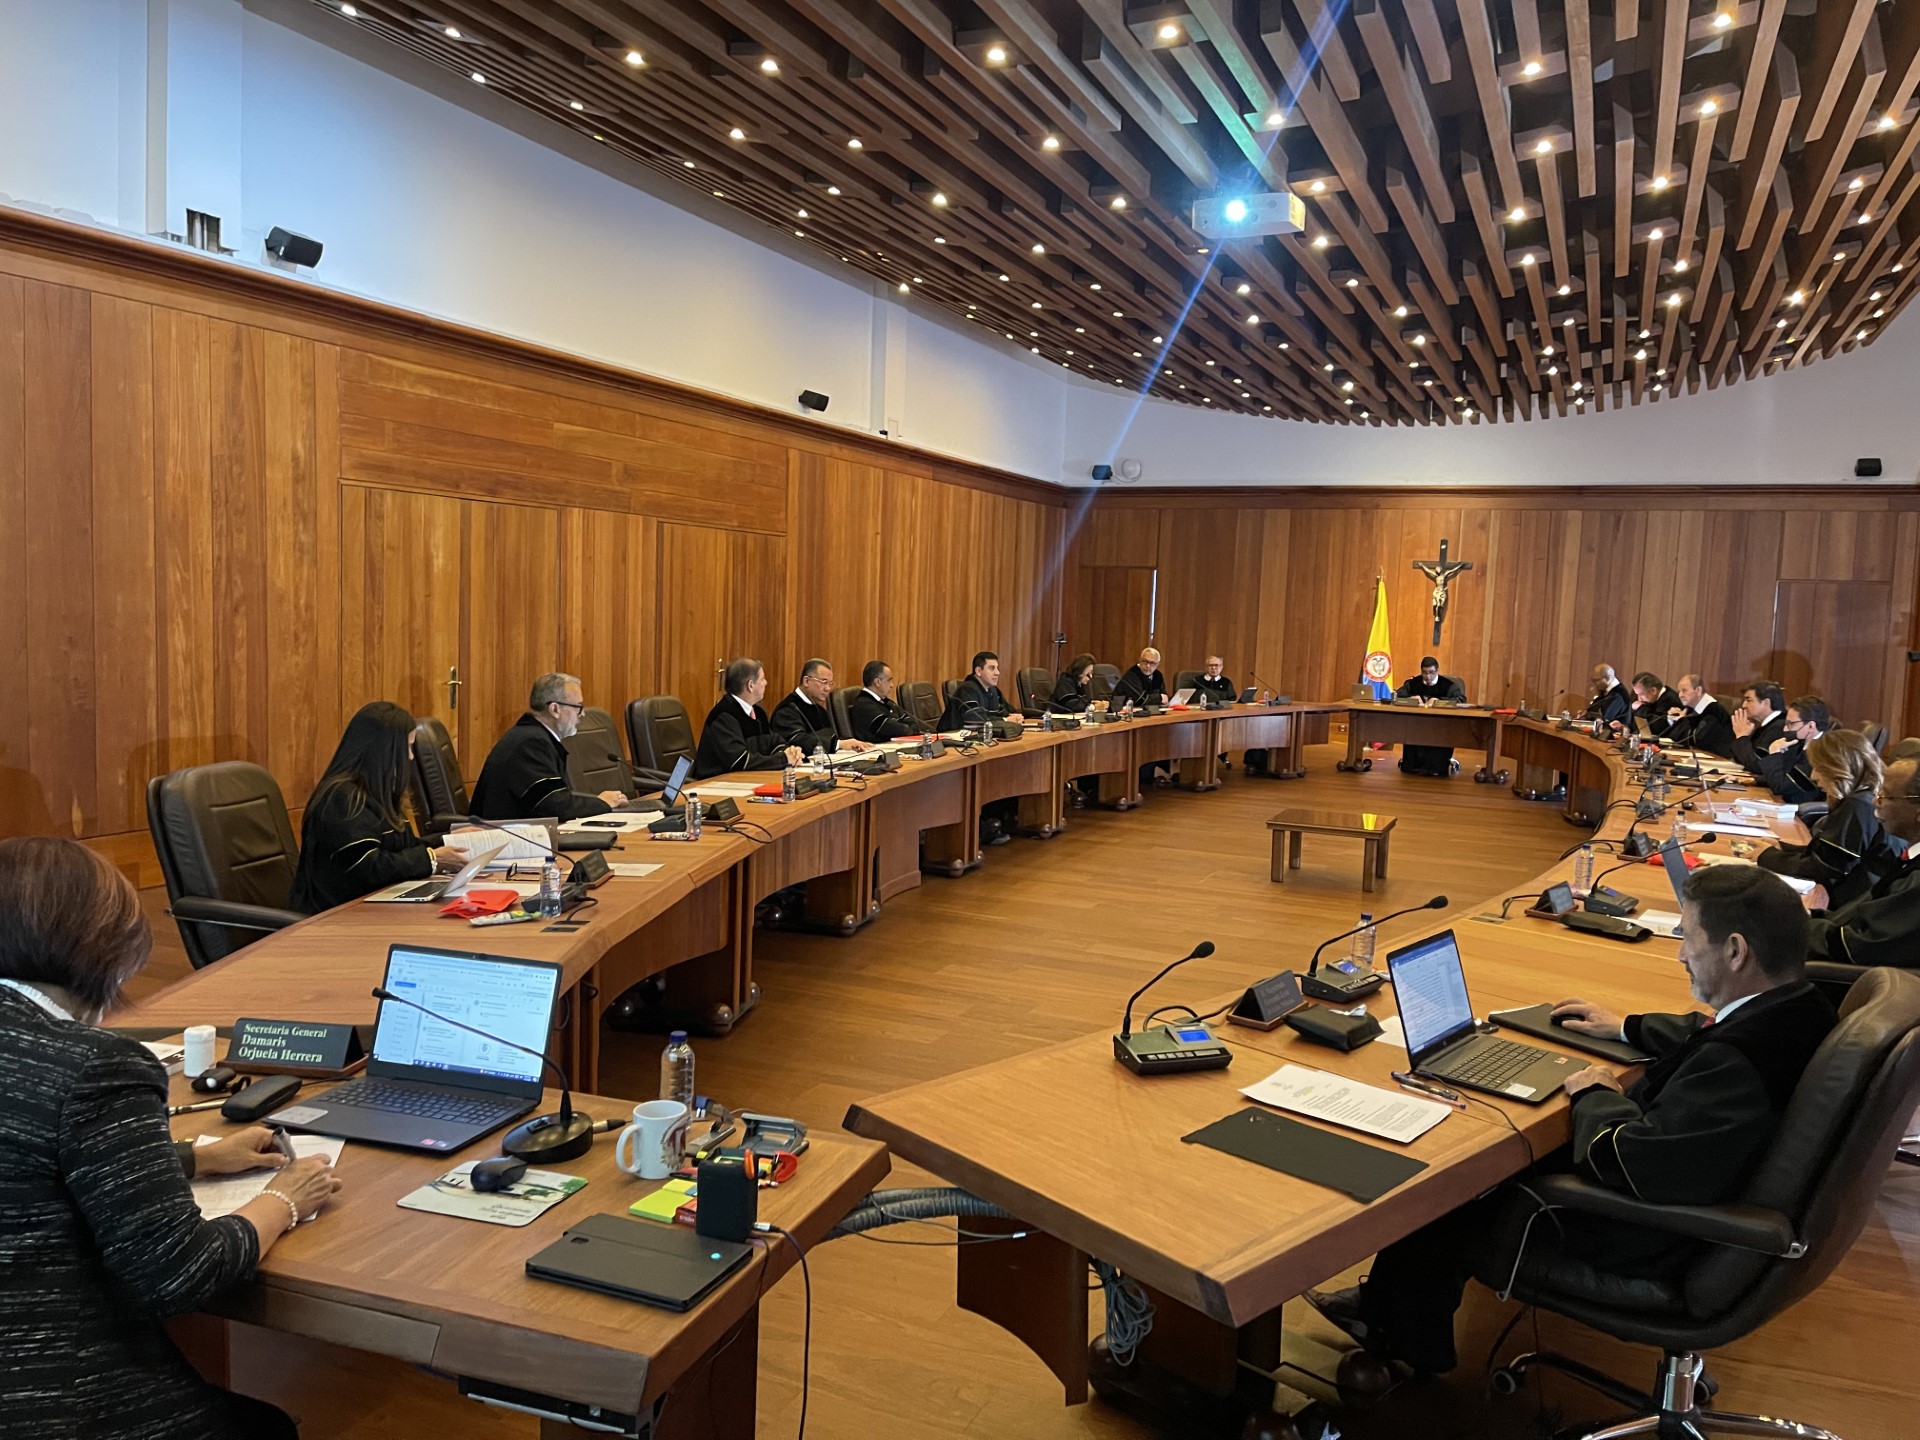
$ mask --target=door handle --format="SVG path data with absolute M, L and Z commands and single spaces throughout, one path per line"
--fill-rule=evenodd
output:
M 458 708 L 458 691 L 463 683 L 458 676 L 458 665 L 450 666 L 446 683 L 448 691 L 448 702 L 450 711 Z

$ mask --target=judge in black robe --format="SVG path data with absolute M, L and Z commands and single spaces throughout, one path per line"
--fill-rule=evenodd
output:
M 1623 733 L 1638 733 L 1639 722 L 1643 720 L 1647 723 L 1647 733 L 1657 736 L 1663 732 L 1663 726 L 1669 711 L 1682 707 L 1677 694 L 1656 676 L 1649 672 L 1642 672 L 1633 678 L 1630 688 L 1633 697 L 1629 715 L 1622 726 Z
M 742 658 L 729 663 L 725 676 L 726 692 L 707 714 L 693 764 L 693 778 L 702 779 L 738 771 L 779 770 L 804 759 L 804 753 L 778 735 L 759 703 L 767 689 L 764 667 L 756 660 Z
M 895 680 L 891 668 L 884 661 L 869 661 L 863 669 L 863 688 L 851 697 L 848 706 L 851 725 L 858 739 L 875 744 L 924 733 L 924 726 L 895 701 Z
M 1608 1189 L 1655 1204 L 1709 1206 L 1736 1196 L 1771 1146 L 1803 1071 L 1836 1022 L 1833 1007 L 1804 976 L 1805 916 L 1790 888 L 1752 867 L 1722 866 L 1698 873 L 1688 881 L 1683 945 L 1697 997 L 1717 1013 L 1618 1017 L 1579 999 L 1553 1007 L 1571 1028 L 1628 1042 L 1656 1059 L 1624 1093 L 1611 1071 L 1597 1065 L 1570 1078 L 1572 1145 L 1541 1159 L 1540 1170 L 1571 1172 Z M 1541 1217 L 1523 1176 L 1382 1250 L 1360 1290 L 1308 1295 L 1310 1303 L 1375 1354 L 1436 1374 L 1454 1367 L 1453 1317 L 1470 1276 L 1498 1287 L 1522 1265 L 1535 1274 L 1564 1261 L 1584 1262 L 1603 1272 L 1676 1280 L 1691 1264 L 1699 1244 L 1627 1222 L 1570 1212 Z
M 1082 653 L 1073 657 L 1057 677 L 1047 704 L 1049 711 L 1059 714 L 1083 714 L 1089 709 L 1091 702 L 1091 677 L 1095 661 L 1091 654 Z
M 1763 773 L 1765 757 L 1773 744 L 1784 736 L 1786 728 L 1783 694 L 1777 685 L 1762 681 L 1747 686 L 1744 691 L 1740 715 L 1733 719 L 1734 736 L 1730 748 L 1730 758 L 1757 777 Z
M 1760 866 L 1781 875 L 1814 882 L 1826 888 L 1829 909 L 1841 909 L 1869 891 L 1879 876 L 1898 862 L 1875 812 L 1875 797 L 1870 789 L 1855 791 L 1835 800 L 1813 828 L 1807 845 L 1780 844 L 1761 852 L 1755 859 Z
M 1590 675 L 1594 694 L 1584 712 L 1584 718 L 1598 722 L 1604 727 L 1629 720 L 1632 710 L 1633 696 L 1625 686 L 1620 683 L 1612 666 L 1603 663 L 1595 665 Z
M 817 749 L 830 754 L 839 749 L 855 751 L 867 749 L 867 742 L 852 738 L 842 741 L 827 704 L 834 690 L 834 674 L 830 663 L 819 659 L 805 661 L 799 685 L 783 699 L 771 714 L 771 725 L 783 741 L 810 755 Z
M 981 652 L 975 656 L 971 673 L 959 683 L 944 710 L 940 723 L 943 732 L 977 727 L 983 720 L 1001 720 L 1010 716 L 1011 708 L 999 687 L 1000 667 L 999 656 L 990 652 Z
M 1920 789 L 1920 761 L 1902 758 L 1887 766 L 1876 807 L 1888 864 L 1867 891 L 1843 905 L 1830 905 L 1811 919 L 1807 958 L 1858 965 L 1920 968 L 1920 847 L 1908 848 L 1911 838 L 1920 835 L 1920 801 L 1913 793 Z
M 578 679 L 556 674 L 541 677 L 534 685 L 528 710 L 497 741 L 485 761 L 470 797 L 470 813 L 477 817 L 499 820 L 539 817 L 570 821 L 606 813 L 628 798 L 621 792 L 609 791 L 596 796 L 573 791 L 569 782 L 568 756 L 564 741 L 576 732 L 584 702 Z
M 455 867 L 456 851 L 441 851 L 443 837 L 415 835 L 407 815 L 415 719 L 406 709 L 390 702 L 375 701 L 356 711 L 304 811 L 300 854 L 289 901 L 290 908 L 311 914 L 348 902 L 400 881 L 428 879 L 437 868 Z
M 1677 688 L 1680 714 L 1675 715 L 1671 707 L 1665 714 L 1665 727 L 1655 726 L 1655 733 L 1678 747 L 1700 750 L 1723 758 L 1730 755 L 1734 734 L 1731 718 L 1725 707 L 1709 693 L 1699 675 L 1691 674 L 1682 677 Z
M 1404 681 L 1396 690 L 1396 697 L 1429 705 L 1438 700 L 1465 701 L 1464 687 L 1457 678 L 1441 675 L 1437 659 L 1430 656 L 1422 658 L 1418 673 Z M 1405 773 L 1445 778 L 1453 774 L 1453 747 L 1404 745 L 1399 767 Z
M 1149 647 L 1143 650 L 1138 661 L 1120 676 L 1114 686 L 1111 703 L 1117 707 L 1130 702 L 1136 706 L 1163 704 L 1167 693 L 1164 674 L 1160 668 L 1161 657 L 1158 651 Z
M 1798 805 L 1816 803 L 1825 798 L 1825 792 L 1815 780 L 1808 750 L 1810 745 L 1832 729 L 1831 711 L 1823 699 L 1805 695 L 1787 706 L 1782 737 L 1755 757 L 1759 767 L 1754 773 L 1783 801 Z

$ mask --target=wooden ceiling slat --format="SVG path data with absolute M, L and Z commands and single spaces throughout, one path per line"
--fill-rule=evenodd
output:
M 1440 224 L 1451 224 L 1456 219 L 1450 184 L 1441 160 L 1440 141 L 1425 90 L 1413 72 L 1413 55 L 1399 41 L 1382 0 L 1356 0 L 1351 13 L 1374 64 L 1374 73 L 1400 126 L 1400 134 L 1424 187 L 1428 203 Z
M 1814 10 L 1809 72 L 1814 80 L 1811 105 L 1802 111 L 1802 123 L 1796 136 L 1805 143 L 1822 139 L 1848 80 L 1849 63 L 1861 44 L 1877 0 L 1821 0 Z

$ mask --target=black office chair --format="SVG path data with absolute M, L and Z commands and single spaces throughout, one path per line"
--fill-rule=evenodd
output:
M 830 695 L 828 708 L 838 737 L 845 739 L 857 739 L 850 717 L 850 700 L 862 688 L 857 686 L 845 686 L 834 689 Z
M 1870 720 L 1862 720 L 1854 727 L 1864 736 L 1875 751 L 1884 757 L 1886 753 L 1889 737 L 1887 727 L 1878 721 Z
M 626 718 L 631 753 L 635 764 L 648 771 L 669 775 L 677 760 L 683 757 L 692 760 L 697 747 L 688 712 L 676 696 L 660 695 L 633 700 L 627 707 Z
M 1512 1394 L 1527 1369 L 1553 1367 L 1634 1409 L 1614 1426 L 1563 1430 L 1562 1440 L 1634 1434 L 1685 1437 L 1730 1431 L 1835 1440 L 1828 1431 L 1783 1420 L 1701 1411 L 1696 1388 L 1703 1369 L 1702 1352 L 1740 1340 L 1818 1287 L 1836 1267 L 1868 1220 L 1920 1091 L 1920 973 L 1881 968 L 1866 971 L 1842 1005 L 1840 1023 L 1808 1064 L 1767 1156 L 1736 1200 L 1713 1206 L 1654 1205 L 1572 1175 L 1538 1175 L 1530 1182 L 1548 1206 L 1628 1222 L 1702 1243 L 1695 1258 L 1676 1276 L 1654 1279 L 1600 1271 L 1585 1263 L 1539 1252 L 1520 1267 L 1512 1294 L 1523 1302 L 1564 1315 L 1624 1341 L 1662 1349 L 1654 1394 L 1643 1394 L 1577 1361 L 1548 1352 L 1524 1354 L 1495 1375 L 1496 1388 Z
M 1040 667 L 1024 667 L 1017 672 L 1016 679 L 1021 708 L 1027 714 L 1037 716 L 1045 713 L 1054 687 L 1055 677 L 1051 671 Z
M 1175 677 L 1171 693 L 1176 693 L 1183 689 L 1197 689 L 1199 682 L 1203 675 L 1202 671 L 1188 670 L 1181 670 Z
M 229 761 L 183 769 L 151 779 L 147 794 L 149 826 L 168 896 L 168 912 L 176 921 L 191 965 L 198 970 L 239 950 L 259 937 L 307 918 L 288 908 L 299 853 L 281 790 L 269 772 L 249 762 Z
M 956 693 L 962 681 L 958 679 L 948 679 L 941 682 L 940 693 L 943 704 L 951 704 Z
M 588 796 L 610 790 L 618 791 L 631 799 L 639 792 L 632 771 L 620 754 L 621 749 L 615 723 L 608 711 L 598 707 L 586 707 L 581 713 L 576 733 L 564 742 L 568 755 L 569 786 L 575 791 Z
M 1092 676 L 1089 688 L 1090 698 L 1095 701 L 1111 699 L 1122 673 L 1118 667 L 1102 662 L 1096 662 L 1092 670 Z
M 931 681 L 913 681 L 900 683 L 896 690 L 896 701 L 926 729 L 931 730 L 937 726 L 942 713 L 942 707 Z
M 433 716 L 416 717 L 414 736 L 414 766 L 420 792 L 425 802 L 423 827 L 426 833 L 445 833 L 455 825 L 466 822 L 470 812 L 469 795 L 449 733 L 441 721 Z

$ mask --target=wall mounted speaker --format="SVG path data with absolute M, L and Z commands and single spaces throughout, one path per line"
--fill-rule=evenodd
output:
M 816 412 L 823 412 L 828 408 L 829 398 L 826 394 L 809 390 L 803 390 L 798 397 L 798 403 L 804 409 Z
M 1113 466 L 1106 464 L 1096 464 L 1091 469 L 1091 478 L 1097 482 L 1105 482 L 1111 480 L 1113 473 Z
M 1859 478 L 1876 478 L 1881 476 L 1883 469 L 1881 459 L 1877 458 L 1861 458 L 1856 460 L 1854 475 Z
M 323 243 L 275 226 L 270 231 L 265 242 L 265 248 L 272 254 L 284 261 L 297 266 L 312 267 L 318 264 L 323 252 Z

